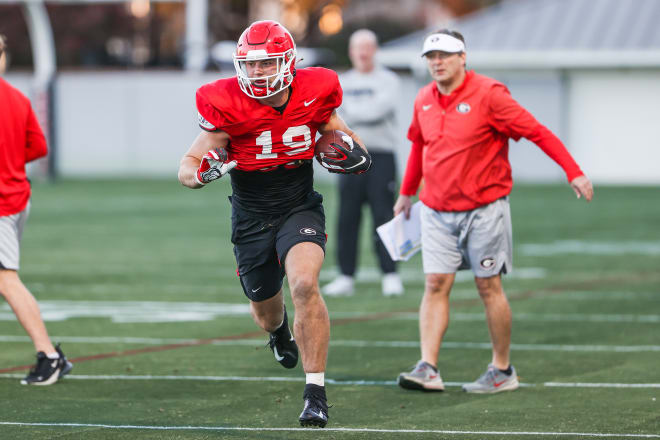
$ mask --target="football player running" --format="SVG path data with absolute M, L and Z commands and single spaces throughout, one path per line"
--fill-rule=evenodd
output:
M 324 382 L 330 327 L 327 309 L 319 291 L 319 274 L 324 258 L 326 235 L 322 196 L 313 190 L 313 159 L 316 134 L 338 129 L 348 134 L 353 142 L 353 150 L 343 149 L 342 159 L 325 158 L 323 165 L 332 172 L 362 173 L 369 169 L 371 159 L 360 139 L 335 112 L 342 102 L 342 91 L 335 71 L 313 67 L 296 70 L 296 47 L 290 33 L 276 21 L 258 21 L 249 26 L 238 40 L 234 61 L 237 76 L 205 84 L 197 91 L 196 102 L 202 131 L 182 158 L 178 175 L 180 182 L 189 188 L 199 188 L 229 173 L 232 187 L 232 240 L 241 285 L 250 302 L 251 313 L 257 325 L 270 333 L 269 344 L 277 361 L 287 369 L 297 366 L 299 349 L 306 378 L 303 396 L 304 408 L 299 418 L 301 425 L 324 427 L 329 419 Z M 283 279 L 286 274 L 295 311 L 294 338 L 290 331 L 282 293 Z

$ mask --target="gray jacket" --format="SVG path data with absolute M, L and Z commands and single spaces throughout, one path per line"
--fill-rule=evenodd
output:
M 347 125 L 361 137 L 369 151 L 381 152 L 386 151 L 394 152 L 396 148 L 396 119 L 395 106 L 397 105 L 399 88 L 399 80 L 395 73 L 382 67 L 377 66 L 370 72 L 365 74 L 352 69 L 339 76 L 340 81 L 343 91 L 343 102 L 339 110 L 339 115 L 346 121 Z

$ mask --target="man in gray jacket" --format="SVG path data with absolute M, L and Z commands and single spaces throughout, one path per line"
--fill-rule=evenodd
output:
M 349 56 L 354 68 L 339 77 L 344 92 L 343 103 L 338 112 L 348 125 L 358 130 L 368 148 L 373 160 L 370 172 L 359 175 L 339 175 L 339 208 L 337 234 L 337 258 L 340 274 L 336 279 L 323 287 L 322 292 L 328 296 L 348 296 L 353 294 L 359 242 L 358 238 L 363 204 L 369 203 L 373 219 L 372 239 L 380 268 L 383 272 L 382 293 L 386 296 L 403 294 L 403 286 L 394 264 L 376 232 L 376 227 L 391 219 L 396 190 L 395 150 L 396 146 L 395 111 L 399 81 L 394 73 L 375 64 L 375 57 L 378 47 L 377 37 L 371 30 L 359 29 L 352 34 L 349 41 Z

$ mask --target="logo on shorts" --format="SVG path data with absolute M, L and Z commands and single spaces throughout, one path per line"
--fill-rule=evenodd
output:
M 457 105 L 456 110 L 460 113 L 466 113 L 470 112 L 471 108 L 469 104 L 467 103 L 462 102 Z
M 316 235 L 317 233 L 314 228 L 305 227 L 307 228 L 302 228 L 300 231 L 301 234 L 306 235 Z
M 493 258 L 490 257 L 483 259 L 480 264 L 481 264 L 482 268 L 487 269 L 491 269 L 495 266 L 496 260 Z

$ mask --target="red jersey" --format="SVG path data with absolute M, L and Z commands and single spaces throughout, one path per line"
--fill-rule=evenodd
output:
M 449 95 L 441 95 L 434 81 L 421 89 L 415 101 L 413 119 L 408 131 L 408 137 L 413 143 L 400 193 L 404 195 L 415 195 L 422 177 L 426 181 L 419 198 L 424 204 L 438 211 L 466 211 L 488 204 L 510 193 L 513 184 L 508 156 L 508 138 L 516 140 L 524 137 L 534 142 L 565 170 L 569 181 L 583 174 L 560 140 L 511 97 L 507 87 L 491 78 L 469 71 L 466 76 L 463 84 Z
M 204 85 L 197 91 L 196 98 L 200 127 L 208 131 L 222 130 L 230 135 L 230 143 L 227 149 L 229 160 L 237 160 L 237 170 L 250 171 L 264 170 L 294 161 L 313 159 L 314 147 L 318 127 L 328 121 L 334 109 L 340 106 L 342 101 L 342 90 L 335 72 L 326 68 L 311 67 L 298 70 L 292 83 L 289 101 L 282 113 L 270 106 L 262 104 L 259 100 L 246 95 L 240 88 L 236 77 L 226 78 Z
M 0 216 L 6 216 L 15 214 L 25 209 L 30 197 L 30 185 L 25 172 L 25 163 L 47 155 L 46 141 L 37 121 L 29 101 L 22 93 L 0 78 Z

